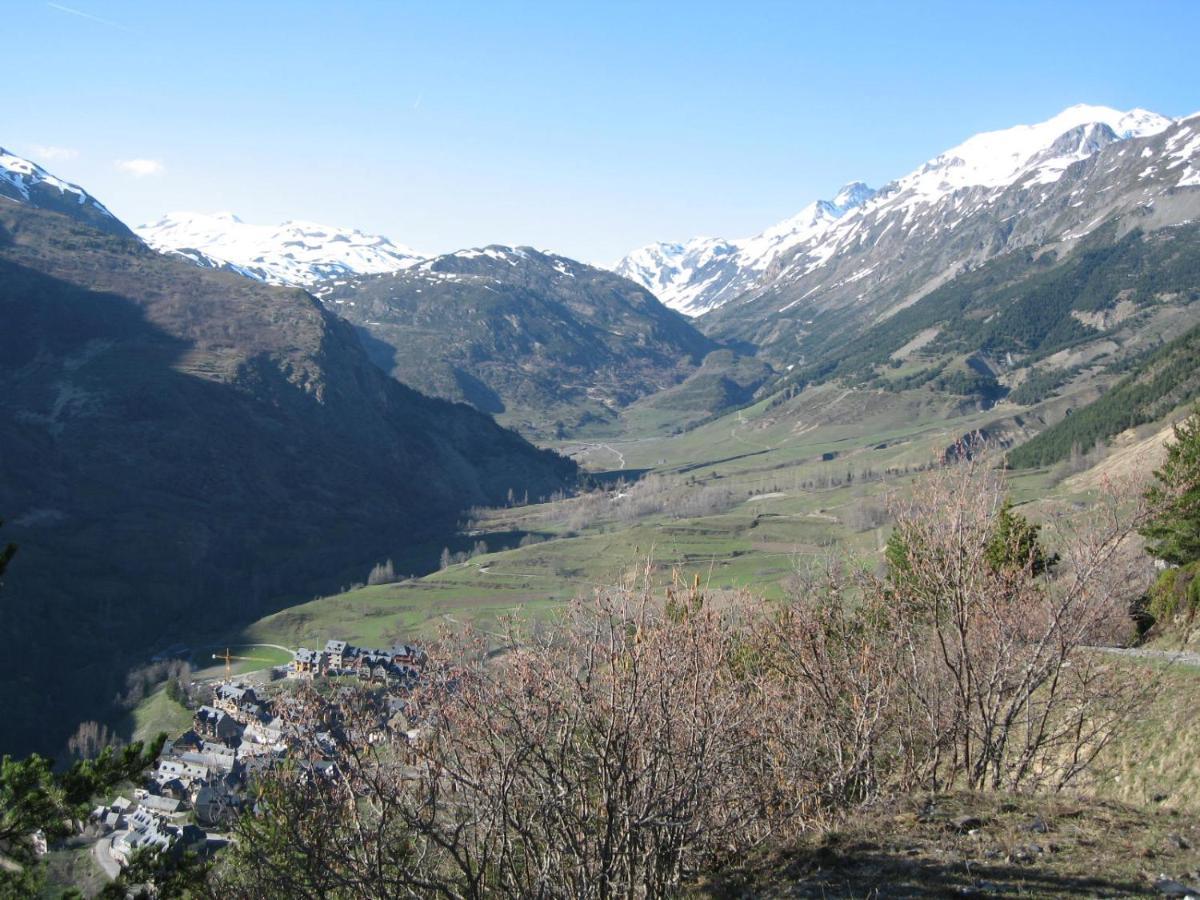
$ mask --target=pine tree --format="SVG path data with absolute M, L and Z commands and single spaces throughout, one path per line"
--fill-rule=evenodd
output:
M 997 516 L 994 535 L 987 549 L 987 561 L 994 571 L 998 572 L 1004 569 L 1028 567 L 1033 576 L 1041 575 L 1059 561 L 1058 554 L 1047 554 L 1040 541 L 1040 526 L 1032 524 L 1021 514 L 1014 512 L 1011 499 L 1006 498 Z
M 1184 565 L 1200 559 L 1200 404 L 1189 417 L 1174 427 L 1174 442 L 1168 446 L 1167 458 L 1162 468 L 1154 473 L 1156 482 L 1145 494 L 1153 512 L 1151 520 L 1140 532 L 1148 540 L 1147 549 L 1155 557 L 1177 565 Z

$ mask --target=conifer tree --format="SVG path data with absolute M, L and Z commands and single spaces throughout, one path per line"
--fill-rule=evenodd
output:
M 1154 511 L 1150 520 L 1140 533 L 1148 540 L 1147 549 L 1155 557 L 1177 565 L 1184 565 L 1200 559 L 1200 404 L 1189 417 L 1174 427 L 1174 442 L 1168 446 L 1167 458 L 1162 467 L 1154 473 L 1156 481 L 1146 493 L 1146 498 Z
M 992 569 L 998 572 L 1007 568 L 1029 568 L 1031 574 L 1035 576 L 1043 574 L 1059 560 L 1058 554 L 1048 554 L 1041 544 L 1039 537 L 1041 526 L 1032 524 L 1022 514 L 1014 512 L 1011 498 L 1006 498 L 996 518 L 995 531 L 987 550 L 987 560 Z

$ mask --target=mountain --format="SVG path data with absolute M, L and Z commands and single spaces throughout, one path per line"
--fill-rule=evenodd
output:
M 818 353 L 913 304 L 942 285 L 1000 255 L 1024 248 L 1047 247 L 1062 255 L 1111 217 L 1136 215 L 1145 226 L 1157 227 L 1186 219 L 1193 201 L 1176 195 L 1179 188 L 1189 186 L 1187 160 L 1196 152 L 1189 143 L 1192 125 L 1139 110 L 1123 112 L 1102 107 L 1075 106 L 1043 123 L 977 135 L 881 190 L 820 235 L 785 252 L 756 286 L 707 315 L 703 328 L 715 337 L 750 341 L 783 365 L 806 365 Z M 1158 214 L 1145 213 L 1158 202 Z
M 82 188 L 54 176 L 35 163 L 0 148 L 0 196 L 31 207 L 59 212 L 100 231 L 128 237 L 133 235 L 129 229 L 102 204 Z
M 875 191 L 859 181 L 844 186 L 831 201 L 820 200 L 808 205 L 799 213 L 752 237 L 740 239 L 695 238 L 685 243 L 658 243 L 647 245 L 630 253 L 614 267 L 614 271 L 646 287 L 668 306 L 690 315 L 697 315 L 714 308 L 748 290 L 766 274 L 774 260 L 786 251 L 821 235 L 849 211 L 862 205 L 874 195 Z
M 425 257 L 416 251 L 377 235 L 301 221 L 289 221 L 277 226 L 249 225 L 230 212 L 211 214 L 175 211 L 152 224 L 139 226 L 136 231 L 149 245 L 163 252 L 178 254 L 205 268 L 224 268 L 257 280 L 273 284 L 308 286 L 329 278 L 395 271 L 415 264 Z
M 907 235 L 888 209 L 874 210 L 875 200 L 854 216 L 865 218 L 865 238 L 836 246 L 825 263 L 790 281 L 783 273 L 799 259 L 785 260 L 776 281 L 700 320 L 714 336 L 757 340 L 764 356 L 787 373 L 774 386 L 794 390 L 828 382 L 882 396 L 946 394 L 996 412 L 992 431 L 1016 442 L 1046 429 L 1047 436 L 1013 452 L 1014 466 L 1047 463 L 1137 422 L 1150 421 L 1194 393 L 1187 358 L 1172 350 L 1169 360 L 1128 385 L 1120 381 L 1176 337 L 1200 325 L 1200 116 L 1192 116 L 1145 137 L 1119 137 L 1111 127 L 1077 126 L 1028 164 L 1011 186 L 957 188 L 941 199 L 909 208 L 916 226 Z M 1100 145 L 1063 166 L 1053 160 L 1088 136 Z M 854 281 L 847 276 L 862 268 L 875 269 Z M 958 215 L 939 225 L 933 215 L 951 216 L 958 205 Z M 1087 406 L 1108 389 L 1114 398 Z
M 21 546 L 0 593 L 0 620 L 14 651 L 0 662 L 0 750 L 57 750 L 78 720 L 103 718 L 127 668 L 168 643 L 196 646 L 202 635 L 227 634 L 251 617 L 363 578 L 373 564 L 390 556 L 405 573 L 433 565 L 469 506 L 502 503 L 510 490 L 536 498 L 571 485 L 576 473 L 572 462 L 532 446 L 468 406 L 425 397 L 388 377 L 369 360 L 353 328 L 302 290 L 270 286 L 154 252 L 134 238 L 35 206 L 24 198 L 0 200 L 0 505 L 6 538 Z
M 465 401 L 531 434 L 550 435 L 614 417 L 618 410 L 640 397 L 683 381 L 715 346 L 683 316 L 663 306 L 649 291 L 615 273 L 527 247 L 490 246 L 443 255 L 395 273 L 336 280 L 318 286 L 314 291 L 328 307 L 357 325 L 374 360 L 400 381 L 435 396 Z

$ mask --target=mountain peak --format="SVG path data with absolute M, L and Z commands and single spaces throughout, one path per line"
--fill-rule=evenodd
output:
M 1082 126 L 1097 124 L 1107 126 L 1118 138 L 1143 137 L 1159 133 L 1171 125 L 1172 120 L 1154 113 L 1138 109 L 1125 112 L 1104 106 L 1077 104 L 1042 122 L 979 133 L 941 154 L 897 182 L 895 186 L 898 191 L 909 194 L 912 202 L 924 203 L 933 202 L 960 188 L 969 187 L 999 188 L 1013 183 L 1031 171 L 1034 162 L 1043 167 L 1050 161 L 1046 153 L 1063 136 Z M 1056 177 L 1066 165 L 1052 165 L 1048 171 Z M 1073 149 L 1070 161 L 1081 158 Z
M 853 181 L 843 186 L 836 194 L 831 202 L 834 206 L 844 210 L 856 207 L 867 201 L 875 194 L 875 190 L 871 188 L 862 181 Z
M 1116 141 L 1158 134 L 1172 125 L 1171 119 L 1140 108 L 1124 111 L 1105 106 L 1076 104 L 1041 122 L 980 133 L 943 152 L 877 193 L 860 181 L 844 185 L 831 200 L 818 200 L 753 237 L 729 241 L 694 239 L 684 244 L 651 244 L 634 251 L 616 265 L 616 271 L 644 285 L 671 307 L 692 314 L 704 313 L 758 286 L 778 261 L 788 255 L 796 260 L 797 271 L 806 271 L 832 260 L 853 235 L 862 238 L 864 223 L 894 212 L 905 225 L 918 208 L 930 208 L 964 189 L 983 189 L 985 198 L 1015 184 L 1049 184 L 1059 179 L 1068 167 Z M 961 210 L 948 219 L 952 222 L 961 216 Z
M 30 206 L 64 214 L 99 230 L 123 236 L 131 236 L 131 232 L 99 201 L 79 186 L 54 176 L 36 163 L 12 153 L 0 147 L 0 196 Z
M 180 211 L 167 214 L 153 224 L 138 226 L 137 231 L 149 245 L 161 251 L 183 255 L 204 266 L 225 267 L 263 282 L 307 286 L 332 277 L 395 271 L 420 262 L 425 256 L 406 246 L 394 244 L 387 237 L 301 220 L 289 220 L 277 226 L 248 224 L 231 212 L 206 213 Z
M 875 196 L 876 191 L 859 180 L 843 185 L 832 200 L 818 200 L 808 204 L 795 214 L 750 237 L 730 240 L 696 237 L 682 244 L 660 242 L 637 249 L 620 261 L 613 270 L 652 291 L 665 305 L 687 314 L 698 315 L 744 290 L 787 251 L 828 231 L 844 216 Z

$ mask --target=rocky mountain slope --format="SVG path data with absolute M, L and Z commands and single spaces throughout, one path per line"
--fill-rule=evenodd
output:
M 60 212 L 103 232 L 131 237 L 130 230 L 101 203 L 82 188 L 58 178 L 30 160 L 15 155 L 0 147 L 0 196 L 27 206 Z
M 210 214 L 175 211 L 153 223 L 139 226 L 136 231 L 149 245 L 163 252 L 176 253 L 205 268 L 223 268 L 266 283 L 307 286 L 329 278 L 396 271 L 415 264 L 425 257 L 411 248 L 393 243 L 385 237 L 353 230 L 300 221 L 289 221 L 277 226 L 265 226 L 246 223 L 230 212 Z
M 904 270 L 914 254 L 912 248 L 924 243 L 940 244 L 970 218 L 992 206 L 999 194 L 1016 185 L 1031 187 L 1055 184 L 1070 164 L 1087 158 L 1113 142 L 1158 134 L 1173 123 L 1170 119 L 1145 110 L 1119 111 L 1107 107 L 1076 105 L 1041 123 L 978 134 L 875 192 L 858 183 L 846 187 L 832 203 L 818 203 L 753 239 L 737 242 L 697 240 L 685 245 L 655 245 L 636 251 L 616 266 L 694 314 L 743 303 L 776 289 L 807 309 L 838 288 L 853 297 L 888 277 L 884 261 Z M 977 262 L 990 256 L 986 245 L 961 263 Z M 736 243 L 739 253 L 726 249 Z
M 614 267 L 615 271 L 653 291 L 666 305 L 690 315 L 698 315 L 715 308 L 745 292 L 767 275 L 773 262 L 788 250 L 817 238 L 849 211 L 860 206 L 876 193 L 860 181 L 844 186 L 832 200 L 818 200 L 791 217 L 754 236 L 742 239 L 694 238 L 684 243 L 654 243 L 631 252 Z
M 1135 362 L 1129 373 L 1101 397 L 1077 410 L 1010 453 L 1009 464 L 1016 468 L 1049 465 L 1068 458 L 1072 452 L 1087 453 L 1100 441 L 1106 441 L 1130 429 L 1162 419 L 1178 408 L 1200 397 L 1200 325 Z
M 330 309 L 357 325 L 374 360 L 403 383 L 436 396 L 465 401 L 532 435 L 557 435 L 593 421 L 607 419 L 633 400 L 683 381 L 717 345 L 699 333 L 685 317 L 663 306 L 647 290 L 611 272 L 530 248 L 492 246 L 444 255 L 396 273 L 328 281 L 314 290 Z
M 751 341 L 783 365 L 810 363 L 812 352 L 892 316 L 948 282 L 998 256 L 1021 249 L 1044 248 L 1063 256 L 1110 219 L 1121 218 L 1120 235 L 1136 226 L 1148 231 L 1187 220 L 1196 212 L 1195 169 L 1197 119 L 1174 122 L 1143 111 L 1124 113 L 1102 107 L 1073 107 L 1043 124 L 978 135 L 883 189 L 873 199 L 842 218 L 826 234 L 781 256 L 769 278 L 706 317 L 705 329 L 712 334 Z
M 400 566 L 432 564 L 467 507 L 502 502 L 510 489 L 537 498 L 570 484 L 576 471 L 569 461 L 537 449 L 473 409 L 420 395 L 389 378 L 368 359 L 353 328 L 300 289 L 277 288 L 156 253 L 112 226 L 106 233 L 91 227 L 92 208 L 72 219 L 21 200 L 0 199 L 0 502 L 6 537 L 22 548 L 0 595 L 0 617 L 14 652 L 0 660 L 0 748 L 57 750 L 76 721 L 101 717 L 129 665 L 165 643 L 191 644 L 197 633 L 226 632 L 285 601 L 362 579 L 373 563 L 392 556 Z

